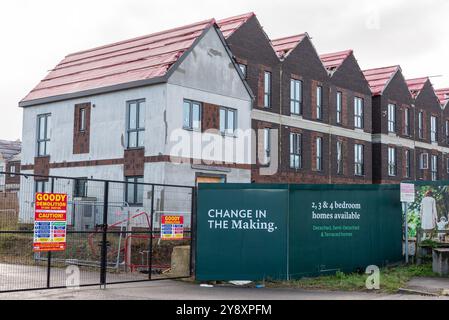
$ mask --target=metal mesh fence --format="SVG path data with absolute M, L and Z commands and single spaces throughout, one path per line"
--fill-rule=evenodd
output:
M 20 174 L 20 187 L 12 190 L 0 185 L 0 291 L 9 291 L 63 287 L 74 284 L 81 286 L 172 278 L 187 277 L 191 275 L 192 254 L 190 249 L 192 242 L 192 222 L 195 190 L 193 187 L 160 185 L 144 183 L 140 181 L 129 181 L 125 182 L 63 177 L 46 177 Z M 66 250 L 54 252 L 33 252 L 34 217 L 35 211 L 35 196 L 37 192 L 67 194 L 67 225 Z M 182 232 L 176 239 L 161 237 L 162 230 L 166 230 L 162 222 L 167 217 L 183 217 Z M 0 173 L 5 176 L 9 173 Z

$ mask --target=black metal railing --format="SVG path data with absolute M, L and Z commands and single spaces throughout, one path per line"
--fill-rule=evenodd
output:
M 0 180 L 4 185 L 0 186 L 0 292 L 61 288 L 73 285 L 86 286 L 168 279 L 191 277 L 194 261 L 193 241 L 195 206 L 195 187 L 122 181 L 25 174 L 15 174 L 15 188 L 11 188 L 7 185 L 9 173 L 0 172 Z M 63 193 L 68 195 L 66 250 L 53 252 L 33 252 L 34 218 L 34 201 L 36 192 Z M 164 215 L 184 216 L 184 233 L 182 238 L 177 240 L 161 240 L 161 220 Z M 177 259 L 176 251 L 190 249 L 190 261 L 176 264 L 176 271 L 172 266 L 172 257 Z

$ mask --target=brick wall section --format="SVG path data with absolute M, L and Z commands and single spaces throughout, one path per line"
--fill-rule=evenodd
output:
M 407 107 L 411 107 L 414 102 L 404 78 L 402 74 L 399 71 L 391 80 L 380 100 L 380 110 L 373 110 L 373 117 L 375 113 L 380 114 L 380 121 L 381 119 L 380 128 L 379 132 L 379 126 L 375 126 L 376 131 L 375 129 L 374 133 L 388 134 L 388 104 L 392 103 L 396 105 L 396 133 L 400 136 L 404 131 L 402 117 L 398 112 L 401 112 L 401 108 Z
M 445 121 L 449 121 L 449 105 L 447 105 L 446 108 L 443 109 L 441 113 L 442 115 L 442 119 L 441 124 L 442 122 L 442 131 L 443 137 L 442 135 L 441 145 L 445 147 L 449 147 L 449 138 L 446 138 Z
M 11 171 L 11 167 L 14 167 L 15 169 L 15 173 L 20 173 L 21 165 L 20 161 L 11 161 L 7 163 L 6 168 L 6 172 L 10 172 Z M 9 174 L 7 174 L 5 178 L 5 183 L 8 184 L 19 184 L 20 182 L 20 176 L 16 175 L 12 176 Z
M 84 103 L 75 105 L 74 110 L 74 123 L 73 146 L 73 154 L 84 154 L 89 153 L 90 143 L 90 125 L 91 103 Z M 85 130 L 80 130 L 81 126 L 81 111 L 83 108 L 85 111 Z
M 205 103 L 203 103 L 202 114 L 202 122 L 201 127 L 203 132 L 207 130 L 209 130 L 214 129 L 219 130 L 220 120 L 220 107 L 216 105 Z
M 329 123 L 329 94 L 330 80 L 326 70 L 324 68 L 321 61 L 310 40 L 306 37 L 301 42 L 288 56 L 282 63 L 282 74 L 283 74 L 281 86 L 282 94 L 282 113 L 285 115 L 291 115 L 290 110 L 290 82 L 292 74 L 300 77 L 303 82 L 303 111 L 302 115 L 304 119 L 315 121 L 317 120 L 316 111 L 316 87 L 319 85 L 323 87 L 322 108 L 322 122 Z
M 380 134 L 391 135 L 388 131 L 388 104 L 396 104 L 396 131 L 393 135 L 408 139 L 413 140 L 414 124 L 416 125 L 413 110 L 413 99 L 403 76 L 399 71 L 391 80 L 381 96 L 376 96 L 372 98 L 372 110 L 373 134 Z M 373 183 L 384 184 L 397 184 L 404 180 L 410 178 L 405 178 L 405 147 L 391 145 L 396 149 L 396 160 L 397 172 L 395 176 L 390 176 L 388 170 L 388 151 L 389 145 L 377 143 L 373 145 Z M 410 117 L 410 136 L 405 135 L 404 108 L 411 110 Z M 413 152 L 412 159 L 411 176 L 414 177 L 416 172 L 413 159 Z
M 297 79 L 303 81 L 303 101 L 302 118 L 309 120 L 335 124 L 336 110 L 336 91 L 341 89 L 344 93 L 343 98 L 343 127 L 354 129 L 354 97 L 358 96 L 365 100 L 365 132 L 371 132 L 371 92 L 365 79 L 354 57 L 351 57 L 331 79 L 324 67 L 310 40 L 306 38 L 296 47 L 281 64 L 272 49 L 256 18 L 253 18 L 233 34 L 228 40 L 231 50 L 238 60 L 247 62 L 247 73 L 248 83 L 256 96 L 256 108 L 263 106 L 263 74 L 265 70 L 272 72 L 272 108 L 262 110 L 290 116 L 290 79 Z M 343 157 L 344 173 L 338 176 L 336 172 L 336 145 L 337 137 L 261 121 L 253 120 L 252 125 L 253 129 L 273 128 L 279 130 L 279 156 L 278 173 L 272 176 L 261 176 L 259 170 L 261 166 L 258 162 L 252 166 L 252 178 L 253 182 L 270 183 L 288 182 L 293 183 L 372 183 L 371 165 L 372 159 L 372 148 L 370 143 L 343 138 Z M 302 133 L 302 168 L 298 170 L 290 168 L 290 132 Z M 354 143 L 362 143 L 365 147 L 365 176 L 357 178 L 354 174 Z M 317 172 L 315 167 L 316 161 L 316 139 L 320 135 L 323 139 L 323 171 Z M 317 121 L 316 108 L 316 88 L 319 84 L 323 87 L 322 108 L 322 119 Z M 257 144 L 262 149 L 262 142 L 258 139 Z
M 49 175 L 50 171 L 50 156 L 45 156 L 47 157 L 35 157 L 34 162 L 34 174 L 37 175 L 44 176 L 42 177 L 35 177 L 35 180 L 46 180 L 46 178 L 45 177 Z
M 343 120 L 340 125 L 349 129 L 354 129 L 354 98 L 357 97 L 364 99 L 364 131 L 368 133 L 372 133 L 372 107 L 371 90 L 353 54 L 351 54 L 342 64 L 332 76 L 330 80 L 331 81 L 329 110 L 332 110 L 330 117 L 330 123 L 334 125 L 338 125 L 336 120 L 337 98 L 337 93 L 338 91 L 342 92 L 342 108 Z
M 140 149 L 133 149 L 125 150 L 124 155 L 124 175 L 127 176 L 142 176 L 144 175 L 145 153 L 143 148 L 138 148 Z
M 283 126 L 279 145 L 286 146 L 280 151 L 279 160 L 279 165 L 277 174 L 270 176 L 261 176 L 259 170 L 261 166 L 257 164 L 252 166 L 252 181 L 262 183 L 308 183 L 315 184 L 319 183 L 324 184 L 333 183 L 352 184 L 350 183 L 368 184 L 372 183 L 371 163 L 372 157 L 371 143 L 347 138 L 324 134 L 298 128 Z M 290 168 L 290 132 L 302 134 L 302 165 L 301 169 Z M 359 177 L 354 175 L 354 146 L 356 143 L 364 145 L 365 151 L 365 176 Z M 323 138 L 323 160 L 322 158 L 323 171 L 320 172 L 316 171 L 316 138 L 319 136 Z M 337 139 L 343 141 L 343 174 L 337 174 L 336 168 L 337 160 L 336 143 Z M 266 128 L 279 129 L 278 125 L 261 121 L 253 120 L 253 127 L 261 129 Z M 259 140 L 257 146 L 262 147 Z
M 420 93 L 416 98 L 415 103 L 416 109 L 424 111 L 425 118 L 424 125 L 425 139 L 420 141 L 424 141 L 431 144 L 431 125 L 430 127 L 431 116 L 436 116 L 438 119 L 438 129 L 437 127 L 438 144 L 443 146 L 447 146 L 445 139 L 445 132 L 444 127 L 445 115 L 442 109 L 438 99 L 436 95 L 430 82 L 428 81 L 424 86 Z
M 280 62 L 256 17 L 252 17 L 226 40 L 232 52 L 239 61 L 247 61 L 247 81 L 255 96 L 255 103 L 254 108 L 258 108 L 270 112 L 279 113 L 280 107 L 280 95 L 279 86 Z M 272 104 L 271 108 L 263 108 L 264 96 L 264 78 L 263 80 L 265 70 L 272 72 Z

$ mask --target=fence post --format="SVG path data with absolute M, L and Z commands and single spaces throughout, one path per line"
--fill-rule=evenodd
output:
M 53 252 L 49 251 L 47 253 L 47 288 L 50 288 L 51 284 L 51 265 L 52 253 Z M 51 193 L 54 193 L 54 178 L 51 178 Z
M 190 229 L 190 269 L 190 276 L 192 276 L 194 272 L 195 263 L 196 255 L 196 226 L 197 222 L 196 205 L 196 187 L 192 187 L 192 195 L 191 208 Z
M 150 281 L 152 277 L 152 273 L 153 249 L 153 233 L 154 227 L 153 229 L 154 213 L 154 195 L 155 187 L 153 183 L 152 188 L 151 202 L 150 223 L 150 236 L 149 253 L 149 257 L 148 261 L 149 265 L 149 279 Z
M 104 207 L 103 214 L 102 235 L 101 258 L 100 284 L 100 286 L 104 286 L 104 290 L 106 287 L 106 279 L 107 257 L 107 241 L 108 219 L 108 203 L 109 185 L 109 181 L 104 181 Z

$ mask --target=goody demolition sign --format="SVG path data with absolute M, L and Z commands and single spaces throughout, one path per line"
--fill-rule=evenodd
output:
M 183 216 L 165 215 L 164 214 L 161 218 L 161 239 L 164 240 L 182 240 L 183 238 Z
M 67 209 L 67 194 L 45 193 L 36 193 L 35 198 L 35 212 L 34 235 L 33 248 L 34 252 L 59 251 L 64 251 L 66 247 Z

